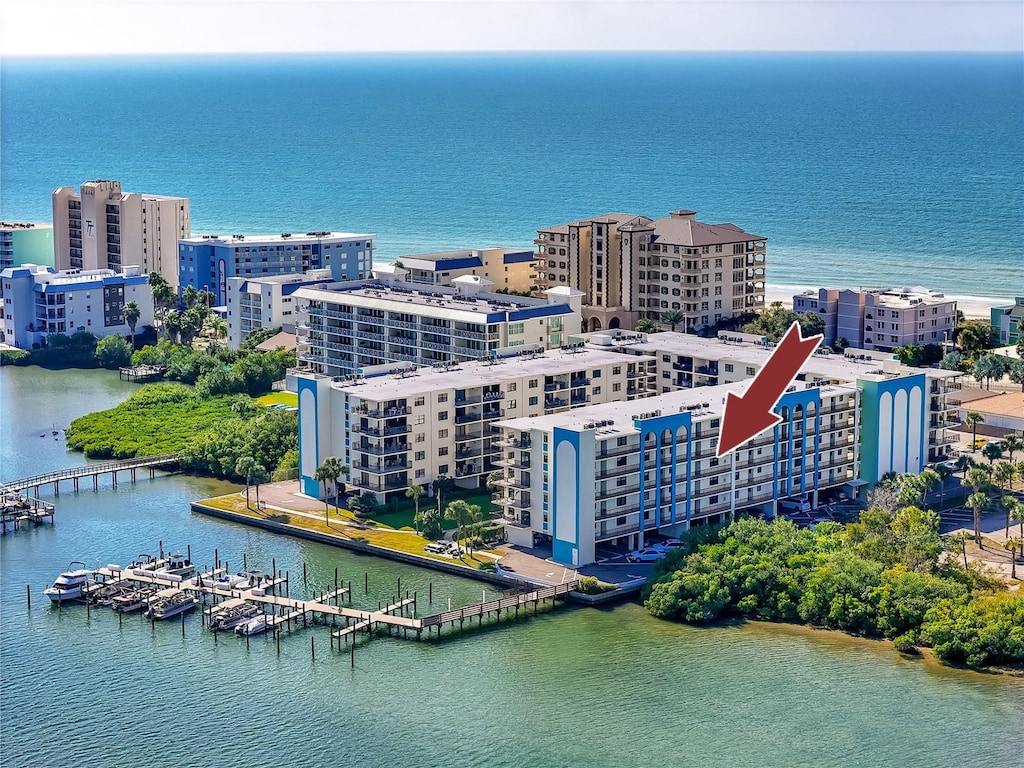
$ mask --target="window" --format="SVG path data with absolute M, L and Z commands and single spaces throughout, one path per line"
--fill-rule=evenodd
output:
M 506 388 L 508 392 L 515 392 L 516 390 L 517 384 L 514 382 L 508 384 Z
M 438 432 L 438 439 L 447 439 L 449 434 L 448 429 L 439 429 Z
M 600 395 L 601 391 L 601 387 L 599 386 L 594 386 L 592 390 L 592 394 L 595 395 Z
M 508 407 L 511 409 L 515 409 L 517 405 L 517 401 L 514 399 L 512 399 L 508 401 Z
M 414 461 L 421 461 L 425 460 L 425 451 L 416 451 L 414 457 Z
M 445 464 L 438 465 L 438 475 L 444 475 L 448 474 L 449 465 Z
M 425 477 L 425 469 L 418 469 L 416 470 L 415 471 L 415 477 L 417 478 L 421 478 Z
M 447 446 L 443 446 L 438 449 L 438 455 L 441 456 L 447 456 L 449 452 L 449 448 Z
M 621 375 L 621 366 L 615 366 L 612 371 L 613 375 L 617 375 L 615 376 Z
M 416 416 L 415 415 L 414 422 L 417 426 L 418 425 L 425 423 L 425 416 L 422 414 L 420 414 Z
M 749 367 L 746 367 L 746 374 L 747 376 L 751 376 L 755 375 L 755 368 L 751 366 L 747 366 Z
M 437 395 L 437 402 L 440 403 L 444 403 L 448 401 L 448 394 L 446 393 L 442 393 Z
M 529 398 L 528 403 L 531 406 L 536 406 L 538 403 L 538 398 L 537 396 L 533 396 Z
M 414 407 L 420 407 L 425 405 L 425 397 L 420 397 L 415 398 L 414 403 Z
M 421 433 L 416 433 L 414 440 L 415 443 L 425 442 L 425 433 L 419 432 Z
M 538 380 L 536 379 L 531 379 L 528 383 L 528 387 L 532 389 L 533 388 L 537 388 L 538 384 Z
M 447 420 L 448 418 L 448 412 L 446 411 L 439 411 L 437 415 L 437 419 L 440 421 L 441 420 Z
M 725 365 L 724 363 L 724 368 L 725 372 L 733 372 L 734 370 L 734 365 L 730 363 L 726 363 Z

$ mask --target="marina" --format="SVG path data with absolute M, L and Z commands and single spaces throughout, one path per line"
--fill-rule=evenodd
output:
M 290 574 L 274 567 L 270 575 L 253 568 L 233 575 L 215 554 L 216 566 L 195 574 L 179 572 L 184 561 L 193 571 L 190 548 L 188 556 L 175 555 L 157 560 L 143 554 L 129 566 L 110 565 L 87 570 L 80 561 L 58 576 L 55 584 L 44 592 L 59 610 L 64 603 L 85 602 L 88 611 L 92 605 L 108 606 L 120 614 L 140 611 L 152 623 L 180 617 L 184 634 L 186 614 L 199 606 L 202 625 L 214 632 L 232 632 L 247 637 L 268 632 L 274 635 L 280 653 L 280 635 L 302 627 L 329 626 L 331 648 L 354 647 L 358 634 L 368 639 L 378 635 L 440 641 L 444 627 L 466 629 L 465 624 L 501 623 L 502 618 L 537 615 L 542 605 L 550 609 L 576 589 L 577 581 L 541 588 L 519 588 L 496 599 L 488 599 L 484 589 L 479 603 L 451 609 L 434 613 L 420 616 L 418 592 L 401 591 L 401 578 L 397 581 L 398 594 L 378 603 L 376 609 L 352 606 L 352 582 L 344 583 L 335 569 L 333 590 L 314 592 L 307 599 L 290 596 Z M 31 586 L 27 587 L 27 601 L 31 607 Z M 369 593 L 368 576 L 364 578 L 365 593 Z M 311 653 L 315 656 L 315 642 L 311 640 Z M 433 584 L 428 598 L 432 602 Z
M 19 531 L 23 523 L 29 523 L 35 525 L 40 525 L 47 521 L 53 525 L 55 508 L 53 504 L 25 494 L 16 489 L 0 484 L 0 535 L 5 535 L 9 532 Z

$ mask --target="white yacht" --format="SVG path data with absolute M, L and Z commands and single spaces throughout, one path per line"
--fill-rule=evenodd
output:
M 161 620 L 172 618 L 193 609 L 197 603 L 193 596 L 183 591 L 179 591 L 168 597 L 152 603 L 145 614 L 146 618 Z
M 82 599 L 88 595 L 89 591 L 95 584 L 92 571 L 85 569 L 85 563 L 78 561 L 73 561 L 69 566 L 69 570 L 60 574 L 56 579 L 52 586 L 45 589 L 44 593 L 53 603 L 60 603 L 65 601 Z M 73 567 L 77 565 L 82 567 L 77 569 Z

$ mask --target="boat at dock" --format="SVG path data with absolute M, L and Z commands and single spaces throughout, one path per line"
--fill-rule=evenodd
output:
M 246 602 L 239 605 L 231 606 L 223 609 L 213 615 L 209 623 L 209 629 L 216 631 L 223 631 L 235 629 L 239 625 L 245 623 L 262 614 L 262 610 L 259 606 Z
M 260 614 L 238 625 L 234 629 L 234 633 L 242 635 L 257 635 L 266 632 L 269 628 L 269 622 L 266 615 Z
M 99 584 L 89 592 L 89 599 L 95 604 L 105 606 L 112 605 L 115 598 L 133 590 L 128 579 L 120 579 Z
M 137 588 L 127 589 L 121 594 L 111 599 L 111 606 L 113 610 L 123 613 L 132 613 L 146 608 L 150 600 L 158 591 L 156 587 Z
M 45 589 L 44 593 L 52 602 L 57 603 L 73 600 L 81 600 L 87 596 L 96 583 L 93 578 L 93 571 L 85 569 L 85 563 L 78 561 L 72 561 L 69 566 L 69 570 L 60 574 L 55 580 L 52 586 Z M 75 564 L 83 567 L 74 569 Z
M 144 553 L 140 553 L 135 560 L 126 566 L 124 570 L 128 571 L 136 569 L 154 571 L 167 565 L 168 560 L 157 560 L 152 555 Z
M 169 555 L 166 559 L 166 563 L 155 569 L 156 573 L 164 574 L 186 578 L 192 577 L 195 573 L 195 567 L 189 558 L 180 552 Z
M 177 616 L 193 609 L 197 603 L 195 597 L 183 591 L 176 591 L 172 595 L 151 603 L 149 608 L 145 613 L 146 618 L 157 620 L 165 620 Z

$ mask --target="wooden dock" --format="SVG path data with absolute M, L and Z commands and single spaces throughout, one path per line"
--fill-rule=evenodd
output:
M 139 457 L 125 460 L 90 464 L 46 473 L 3 483 L 3 488 L 8 492 L 20 492 L 32 488 L 34 496 L 38 496 L 42 487 L 52 484 L 54 495 L 58 497 L 61 482 L 71 481 L 75 492 L 79 491 L 80 479 L 92 477 L 93 490 L 98 490 L 99 476 L 110 473 L 113 488 L 117 487 L 119 473 L 128 471 L 132 484 L 136 481 L 138 470 L 148 470 L 150 479 L 155 478 L 155 471 L 159 468 L 178 464 L 179 458 L 177 453 Z
M 19 489 L 12 489 L 7 486 L 0 486 L 0 535 L 4 535 L 11 531 L 18 531 L 23 523 L 31 523 L 38 526 L 48 520 L 53 525 L 55 508 L 53 504 L 21 493 Z
M 136 366 L 128 366 L 119 368 L 119 379 L 137 382 L 151 381 L 162 378 L 166 373 L 167 369 L 166 366 L 150 365 L 140 365 Z

